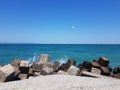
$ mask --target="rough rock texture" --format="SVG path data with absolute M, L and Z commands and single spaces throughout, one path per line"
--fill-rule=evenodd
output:
M 3 71 L 6 75 L 7 76 L 13 72 L 14 72 L 14 67 L 9 64 L 7 65 L 6 65 L 1 68 L 0 67 L 0 71 Z
M 21 62 L 21 60 L 19 59 L 15 60 L 14 60 L 11 65 L 17 67 L 19 67 Z
M 47 54 L 41 54 L 40 57 L 40 62 L 50 62 L 50 56 Z
M 41 72 L 41 71 L 44 67 L 48 67 L 52 68 L 53 66 L 53 64 L 49 62 L 34 62 L 32 66 L 33 71 L 36 71 Z
M 72 66 L 68 69 L 67 73 L 68 71 L 68 74 L 77 76 L 80 75 L 80 69 L 74 66 Z
M 76 61 L 72 59 L 68 59 L 67 63 L 64 63 L 60 66 L 60 70 L 67 71 L 70 67 L 71 66 L 75 66 L 76 65 Z
M 49 75 L 54 73 L 53 68 L 48 67 L 44 67 L 41 72 L 41 75 Z
M 98 61 L 98 62 L 101 66 L 108 67 L 109 61 L 108 59 L 104 57 L 100 57 Z
M 29 61 L 22 60 L 20 63 L 20 67 L 29 67 Z

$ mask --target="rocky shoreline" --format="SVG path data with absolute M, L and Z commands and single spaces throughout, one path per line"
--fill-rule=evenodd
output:
M 54 75 L 58 74 L 67 75 L 81 76 L 94 77 L 100 77 L 100 75 L 104 75 L 105 76 L 119 78 L 120 80 L 120 66 L 113 68 L 110 67 L 109 64 L 110 61 L 106 58 L 105 57 L 101 57 L 97 60 L 93 60 L 92 62 L 86 61 L 85 61 L 77 66 L 76 65 L 76 61 L 72 59 L 68 59 L 67 63 L 62 63 L 64 64 L 60 65 L 60 62 L 56 61 L 52 63 L 51 61 L 50 63 L 50 56 L 47 54 L 41 54 L 40 56 L 40 60 L 36 62 L 33 62 L 32 66 L 31 64 L 30 66 L 29 61 L 23 60 L 18 59 L 13 61 L 11 64 L 5 65 L 0 67 L 0 82 L 6 82 L 20 80 L 27 79 L 31 77 L 37 77 L 43 75 L 41 76 L 48 75 Z

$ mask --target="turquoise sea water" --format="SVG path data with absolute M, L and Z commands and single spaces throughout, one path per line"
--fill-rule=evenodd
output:
M 51 61 L 55 61 L 66 62 L 68 59 L 69 58 L 75 59 L 77 61 L 77 65 L 85 60 L 92 61 L 94 59 L 99 59 L 100 56 L 103 56 L 109 59 L 110 61 L 110 66 L 112 66 L 112 67 L 120 65 L 120 45 L 116 44 L 117 45 L 107 44 L 0 44 L 0 64 L 2 65 L 10 63 L 15 59 L 21 59 L 28 60 L 32 63 L 34 61 L 40 60 L 39 59 L 40 54 L 49 54 L 51 57 Z

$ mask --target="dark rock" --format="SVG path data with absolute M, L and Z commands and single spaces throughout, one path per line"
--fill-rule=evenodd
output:
M 120 73 L 120 66 L 117 66 L 119 67 L 115 67 L 113 70 L 114 75 L 115 74 Z
M 84 61 L 82 65 L 87 71 L 91 72 L 92 64 L 92 63 L 88 61 Z
M 66 64 L 66 68 L 69 69 L 71 65 L 72 66 L 76 66 L 76 61 L 72 59 L 68 59 L 67 63 Z
M 108 67 L 109 61 L 108 59 L 104 57 L 100 57 L 98 61 L 97 61 L 101 66 Z
M 103 75 L 110 76 L 110 72 L 108 68 L 107 67 L 103 67 L 102 65 L 101 70 L 101 75 Z
M 15 72 L 11 73 L 6 79 L 5 82 L 13 81 L 20 80 L 18 77 L 19 74 L 15 74 Z
M 59 69 L 65 71 L 67 71 L 66 64 L 64 62 L 60 67 Z
M 19 69 L 21 73 L 28 74 L 29 70 L 29 61 L 26 61 L 22 60 L 20 64 L 20 65 Z
M 71 66 L 75 66 L 76 65 L 76 61 L 72 59 L 68 59 L 67 63 L 66 64 L 64 63 L 60 66 L 60 70 L 67 71 L 70 67 Z

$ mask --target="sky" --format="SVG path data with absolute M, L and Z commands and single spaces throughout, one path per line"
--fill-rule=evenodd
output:
M 29 43 L 48 44 L 120 44 L 120 0 L 0 0 L 0 43 Z

